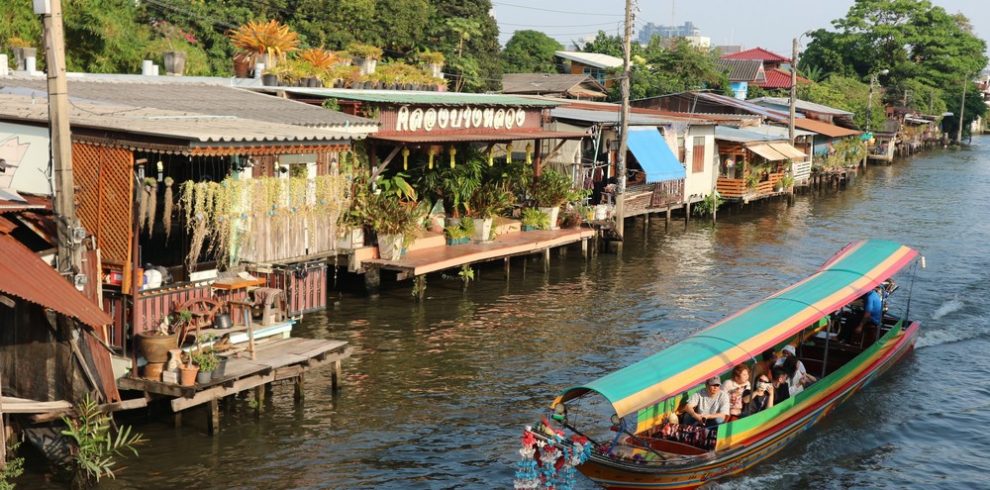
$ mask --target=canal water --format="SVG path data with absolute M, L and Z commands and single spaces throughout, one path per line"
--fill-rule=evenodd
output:
M 237 402 L 223 418 L 224 430 L 215 439 L 194 428 L 173 429 L 160 418 L 139 425 L 150 441 L 107 488 L 511 488 L 521 428 L 533 422 L 561 388 L 600 376 L 640 359 L 801 278 L 850 241 L 866 238 L 894 239 L 915 247 L 927 257 L 928 268 L 917 275 L 910 311 L 924 323 L 917 351 L 777 457 L 743 476 L 712 485 L 716 489 L 787 488 L 970 488 L 986 486 L 990 448 L 990 326 L 987 302 L 990 285 L 990 139 L 977 139 L 971 148 L 919 156 L 890 166 L 872 166 L 841 193 L 801 194 L 790 208 L 783 202 L 760 203 L 720 214 L 717 226 L 698 221 L 664 230 L 663 219 L 654 220 L 645 233 L 641 221 L 630 221 L 623 253 L 584 261 L 574 249 L 565 258 L 555 254 L 549 272 L 543 273 L 539 260 L 515 260 L 509 281 L 503 278 L 501 268 L 484 269 L 465 292 L 457 278 L 429 278 L 426 302 L 415 303 L 407 286 L 386 291 L 378 297 L 343 296 L 324 314 L 307 316 L 295 335 L 347 340 L 357 349 L 346 365 L 341 393 L 329 393 L 329 372 L 308 376 L 305 404 L 294 406 L 291 386 L 277 386 L 258 417 L 247 400 Z M 594 488 L 582 476 L 578 488 Z

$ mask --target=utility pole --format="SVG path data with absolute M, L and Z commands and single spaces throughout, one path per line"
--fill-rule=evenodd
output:
M 625 23 L 623 49 L 623 75 L 621 79 L 621 88 L 622 100 L 620 118 L 620 143 L 617 164 L 616 217 L 616 231 L 620 238 L 624 238 L 624 204 L 626 184 L 626 157 L 628 142 L 628 120 L 630 88 L 630 70 L 632 23 L 632 0 L 625 0 Z
M 70 127 L 64 46 L 63 18 L 61 9 L 60 0 L 50 0 L 50 7 L 44 1 L 35 1 L 35 12 L 43 15 L 45 56 L 48 82 L 49 126 L 55 185 L 54 208 L 58 221 L 58 269 L 61 273 L 70 275 L 70 281 L 81 271 L 81 254 L 78 237 L 73 237 L 74 231 L 79 228 L 75 213 Z
M 965 103 L 966 91 L 968 84 L 968 78 L 964 79 L 962 96 L 960 105 L 960 109 L 959 124 L 957 135 L 957 144 L 962 145 L 962 137 L 963 131 L 964 117 Z
M 789 113 L 789 136 L 790 144 L 793 146 L 796 140 L 795 121 L 796 115 L 796 96 L 798 49 L 799 39 L 796 37 L 793 38 L 792 47 L 791 79 Z

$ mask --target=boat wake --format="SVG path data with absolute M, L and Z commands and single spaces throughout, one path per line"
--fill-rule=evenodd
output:
M 947 315 L 960 310 L 965 306 L 965 303 L 957 298 L 952 299 L 947 301 L 935 310 L 932 316 L 932 320 L 937 320 L 942 318 Z

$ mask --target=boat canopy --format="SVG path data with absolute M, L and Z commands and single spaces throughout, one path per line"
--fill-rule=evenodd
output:
M 593 391 L 605 397 L 613 406 L 618 416 L 622 417 L 678 394 L 755 357 L 791 337 L 820 319 L 856 299 L 887 279 L 912 262 L 918 255 L 917 251 L 893 241 L 867 240 L 851 243 L 830 259 L 813 275 L 712 325 L 708 328 L 645 359 L 587 384 L 566 389 L 554 402 L 554 406 Z

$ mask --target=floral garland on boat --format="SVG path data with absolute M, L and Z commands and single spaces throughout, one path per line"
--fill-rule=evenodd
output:
M 574 487 L 576 474 L 575 468 L 589 459 L 593 447 L 585 437 L 574 435 L 568 440 L 562 433 L 550 430 L 544 423 L 548 435 L 546 439 L 537 437 L 530 426 L 526 427 L 521 438 L 522 446 L 519 452 L 522 458 L 517 464 L 514 485 L 515 490 L 534 490 L 538 489 L 569 490 Z

